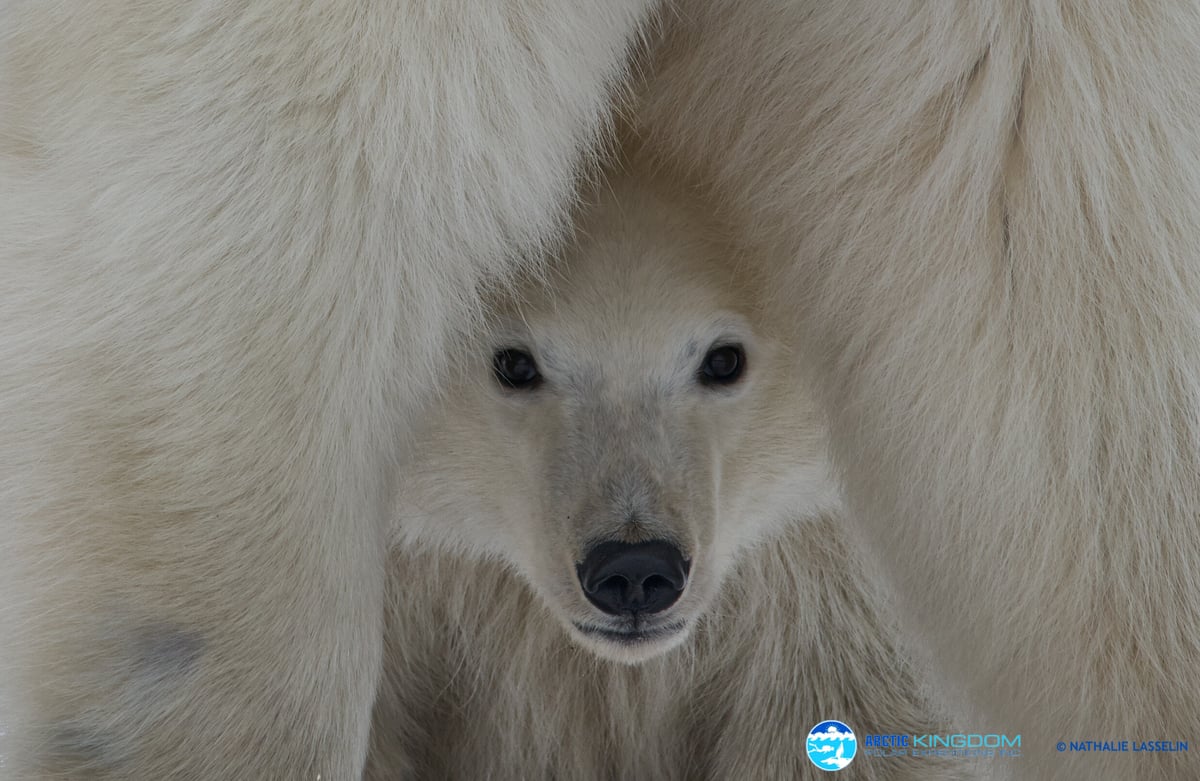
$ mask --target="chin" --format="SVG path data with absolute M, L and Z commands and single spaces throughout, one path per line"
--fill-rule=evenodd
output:
M 639 664 L 666 653 L 682 644 L 687 639 L 691 628 L 688 621 L 682 618 L 675 620 L 661 620 L 649 624 L 633 620 L 627 620 L 616 624 L 582 621 L 572 622 L 569 633 L 577 643 L 600 658 L 608 661 L 631 665 Z

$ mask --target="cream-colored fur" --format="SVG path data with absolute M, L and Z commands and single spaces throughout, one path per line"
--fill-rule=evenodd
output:
M 595 145 L 646 2 L 405 2 L 159 1 L 49 3 L 0 1 L 0 595 L 0 699 L 5 777 L 351 779 L 363 767 L 381 658 L 388 484 L 405 430 L 438 386 L 455 336 L 477 316 L 479 286 L 505 276 L 555 236 L 571 201 L 576 171 Z
M 894 645 L 894 623 L 879 614 L 875 585 L 864 580 L 865 564 L 845 547 L 843 520 L 810 519 L 746 553 L 728 575 L 720 597 L 682 646 L 635 666 L 604 661 L 574 643 L 528 585 L 498 562 L 479 562 L 436 553 L 397 555 L 391 605 L 389 650 L 366 778 L 619 779 L 814 779 L 827 777 L 805 757 L 805 735 L 823 718 L 839 718 L 861 735 L 893 731 L 909 734 L 946 731 L 933 708 L 922 698 L 904 648 Z M 837 779 L 965 779 L 977 777 L 969 759 L 868 758 L 860 741 L 858 756 Z M 987 761 L 1019 764 L 1019 758 Z
M 894 588 L 913 629 L 930 644 L 942 674 L 981 711 L 976 725 L 1023 732 L 1030 752 L 1020 775 L 1049 778 L 1177 778 L 1189 755 L 1057 754 L 1054 743 L 1102 735 L 1188 740 L 1200 732 L 1200 488 L 1200 57 L 1200 8 L 1191 3 L 1027 2 L 730 2 L 681 2 L 651 75 L 635 135 L 658 161 L 708 192 L 726 216 L 773 258 L 778 292 L 817 371 L 856 525 Z
M 827 470 L 823 422 L 807 398 L 800 364 L 754 304 L 763 294 L 707 226 L 704 215 L 686 210 L 676 195 L 622 179 L 582 223 L 580 242 L 552 272 L 550 292 L 531 282 L 448 389 L 444 406 L 415 437 L 395 511 L 402 552 L 393 557 L 387 647 L 369 778 L 551 779 L 792 779 L 824 776 L 806 757 L 806 735 L 828 717 L 845 721 L 860 733 L 937 731 L 938 721 L 922 698 L 875 584 L 846 545 L 837 489 Z M 626 645 L 581 634 L 579 624 L 606 624 L 610 618 L 586 601 L 574 566 L 597 541 L 669 539 L 692 560 L 687 586 L 680 600 L 654 619 L 687 627 L 663 641 Z M 863 750 L 840 778 L 968 778 L 962 760 L 875 759 Z M 543 381 L 530 389 L 508 389 L 493 376 L 492 355 L 499 349 L 522 349 L 535 359 Z M 703 385 L 699 370 L 712 344 L 745 347 L 746 372 L 728 388 Z
M 363 761 L 381 652 L 385 517 L 399 443 L 438 382 L 457 329 L 473 321 L 477 285 L 515 269 L 556 233 L 578 161 L 592 148 L 642 2 L 342 3 L 3 0 L 0 5 L 0 696 L 8 727 L 6 775 L 204 776 L 354 775 Z M 1192 5 L 1033 0 L 988 3 L 681 0 L 663 18 L 668 40 L 652 69 L 636 133 L 649 157 L 700 187 L 764 254 L 817 372 L 856 523 L 906 605 L 903 613 L 994 726 L 1033 735 L 1048 753 L 1055 739 L 1120 733 L 1185 739 L 1200 732 L 1200 584 L 1200 232 L 1193 226 L 1200 207 L 1199 11 Z M 1024 764 L 1025 772 L 1104 778 L 1168 776 L 1171 759 L 1064 755 Z

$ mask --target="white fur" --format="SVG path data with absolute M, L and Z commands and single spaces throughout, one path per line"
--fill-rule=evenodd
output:
M 572 195 L 576 172 L 594 146 L 646 1 L 525 2 L 284 2 L 273 0 L 49 3 L 6 0 L 0 4 L 0 544 L 0 684 L 8 728 L 6 777 L 217 778 L 353 778 L 362 770 L 381 659 L 388 482 L 404 431 L 437 386 L 455 335 L 477 318 L 477 287 L 502 278 L 556 235 Z
M 776 289 L 820 375 L 823 399 L 832 416 L 833 445 L 862 534 L 946 677 L 981 711 L 976 726 L 1023 732 L 1031 751 L 1020 773 L 1034 778 L 1176 778 L 1188 755 L 1057 754 L 1055 742 L 1104 735 L 1189 740 L 1200 727 L 1200 438 L 1200 57 L 1200 9 L 1190 3 L 1149 7 L 1100 1 L 795 3 L 782 0 L 682 3 L 650 77 L 636 135 L 659 164 L 698 185 L 781 272 Z
M 945 733 L 946 727 L 920 691 L 905 648 L 896 646 L 894 621 L 878 612 L 882 593 L 864 573 L 870 568 L 845 545 L 843 521 L 826 518 L 809 520 L 748 551 L 729 573 L 720 597 L 683 645 L 635 666 L 603 661 L 575 643 L 526 583 L 498 562 L 480 562 L 433 552 L 399 554 L 395 560 L 386 669 L 366 778 L 498 778 L 815 779 L 827 777 L 805 757 L 805 736 L 823 717 L 843 719 L 860 735 L 894 730 L 905 734 Z M 860 742 L 859 755 L 837 778 L 927 781 L 990 777 L 963 759 L 868 758 Z
M 0 594 L 0 682 L 12 732 L 6 773 L 213 776 L 316 773 L 352 777 L 363 762 L 382 633 L 384 516 L 397 443 L 441 374 L 450 333 L 473 320 L 477 285 L 504 275 L 556 233 L 578 160 L 591 148 L 642 3 L 528 3 L 39 2 L 0 2 Z M 763 253 L 820 376 L 837 458 L 866 539 L 939 659 L 993 724 L 1034 735 L 1046 752 L 1056 739 L 1126 733 L 1185 738 L 1200 733 L 1200 579 L 1200 305 L 1198 11 L 1186 3 L 1149 7 L 1092 0 L 985 3 L 682 0 L 665 19 L 667 35 L 635 133 L 657 164 L 698 185 Z M 1127 757 L 1067 755 L 1024 764 L 1029 774 L 1127 778 Z M 1169 776 L 1172 757 L 1140 758 L 1138 777 Z
M 846 544 L 836 486 L 827 472 L 824 425 L 809 399 L 794 351 L 773 337 L 756 281 L 737 271 L 736 253 L 708 230 L 706 214 L 684 208 L 679 194 L 621 179 L 581 225 L 581 238 L 564 263 L 553 267 L 549 292 L 530 282 L 519 302 L 501 307 L 508 322 L 469 356 L 440 409 L 417 434 L 395 505 L 403 551 L 393 558 L 384 684 L 377 716 L 369 778 L 771 779 L 823 777 L 806 756 L 806 733 L 826 717 L 844 720 L 862 735 L 890 731 L 923 734 L 940 726 L 919 690 L 874 581 Z M 692 560 L 687 585 L 679 601 L 645 620 L 687 626 L 669 639 L 629 646 L 584 635 L 575 626 L 605 624 L 611 619 L 586 601 L 574 566 L 597 541 L 670 539 Z M 870 759 L 864 749 L 840 778 L 971 778 L 969 760 Z M 496 380 L 491 363 L 495 349 L 523 348 L 536 360 L 542 379 L 536 387 L 511 390 Z M 706 386 L 698 376 L 711 345 L 744 346 L 746 371 L 730 386 Z

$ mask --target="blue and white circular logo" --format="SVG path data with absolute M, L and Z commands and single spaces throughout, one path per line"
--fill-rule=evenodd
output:
M 819 768 L 826 771 L 835 771 L 843 769 L 851 763 L 857 753 L 857 739 L 849 726 L 842 722 L 834 720 L 828 720 L 815 725 L 807 736 L 806 747 L 807 755 L 811 762 Z

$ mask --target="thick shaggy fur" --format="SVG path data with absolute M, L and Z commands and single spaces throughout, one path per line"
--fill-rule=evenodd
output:
M 0 397 L 0 683 L 11 732 L 5 773 L 159 777 L 354 776 L 364 760 L 383 632 L 385 515 L 399 441 L 439 378 L 450 330 L 471 320 L 478 283 L 511 270 L 556 231 L 580 156 L 591 147 L 642 2 L 501 3 L 45 2 L 0 1 Z M 765 254 L 819 374 L 853 514 L 938 659 L 997 727 L 1035 735 L 1046 752 L 1058 737 L 1200 735 L 1200 531 L 1200 95 L 1200 11 L 1187 2 L 1150 7 L 1093 0 L 980 3 L 682 0 L 671 12 L 635 135 L 648 157 L 701 187 Z M 1128 778 L 1127 756 L 1064 756 L 1024 766 L 1029 773 Z M 1140 758 L 1138 777 L 1168 776 L 1171 760 Z
M 806 733 L 822 718 L 837 714 L 861 735 L 892 730 L 915 734 L 946 729 L 921 696 L 904 650 L 893 645 L 894 626 L 877 612 L 879 593 L 862 576 L 867 567 L 844 546 L 844 520 L 812 519 L 749 551 L 729 574 L 719 600 L 682 646 L 634 667 L 599 659 L 573 642 L 528 586 L 497 562 L 481 562 L 435 553 L 396 556 L 386 670 L 376 717 L 378 729 L 366 778 L 621 779 L 814 779 L 827 777 L 805 757 Z M 967 779 L 976 771 L 964 760 L 866 757 L 860 744 L 858 758 L 836 777 L 851 779 Z
M 785 0 L 682 3 L 649 83 L 637 136 L 662 164 L 708 191 L 728 218 L 774 258 L 780 295 L 817 370 L 854 516 L 917 630 L 990 727 L 1024 732 L 1034 753 L 1021 772 L 1048 777 L 1157 778 L 1177 775 L 1180 757 L 1056 755 L 1054 742 L 1103 735 L 1186 739 L 1200 732 L 1200 418 L 1200 57 L 1200 7 L 1078 1 L 797 3 Z
M 794 351 L 776 340 L 757 302 L 762 296 L 726 245 L 707 239 L 709 218 L 682 208 L 676 195 L 622 179 L 582 224 L 580 244 L 552 271 L 549 295 L 532 284 L 519 304 L 500 307 L 503 321 L 448 388 L 444 405 L 415 436 L 396 504 L 397 531 L 404 551 L 393 558 L 387 647 L 369 778 L 628 779 L 793 779 L 825 776 L 806 756 L 806 734 L 824 718 L 843 719 L 861 734 L 891 731 L 922 734 L 940 727 L 918 689 L 880 593 L 846 544 L 836 487 L 829 477 L 823 421 L 809 400 Z M 687 587 L 679 601 L 650 620 L 687 627 L 669 640 L 628 645 L 579 633 L 576 626 L 611 620 L 585 600 L 574 566 L 598 540 L 670 539 L 692 560 Z M 858 757 L 844 778 L 970 778 L 964 762 Z M 746 370 L 733 386 L 711 387 L 698 378 L 709 345 L 735 342 L 745 349 Z M 529 389 L 509 389 L 492 375 L 493 349 L 518 347 L 535 359 L 543 380 Z
M 541 2 L 290 3 L 273 0 L 53 3 L 0 1 L 0 496 L 0 675 L 7 777 L 351 779 L 363 768 L 382 651 L 388 485 L 407 426 L 437 386 L 452 336 L 476 316 L 479 285 L 507 274 L 557 232 L 572 197 L 576 169 L 594 145 L 646 2 L 560 2 L 550 14 Z

